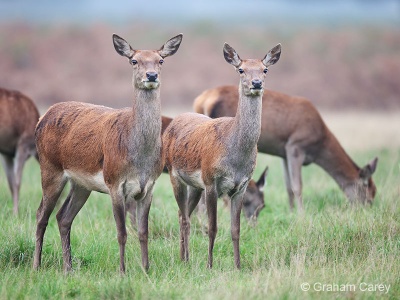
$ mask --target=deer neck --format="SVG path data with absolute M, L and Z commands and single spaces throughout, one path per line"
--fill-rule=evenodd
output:
M 253 153 L 255 147 L 258 141 L 260 135 L 261 129 L 262 94 L 258 96 L 247 96 L 243 91 L 241 85 L 239 85 L 239 101 L 237 111 L 233 123 L 231 134 L 231 145 L 236 149 L 237 153 L 247 154 L 248 153 Z
M 161 146 L 161 142 L 160 138 L 161 132 L 161 113 L 160 92 L 160 88 L 148 90 L 135 88 L 134 90 L 132 110 L 132 122 L 130 138 L 130 144 L 134 146 L 134 149 L 140 149 L 147 152 L 152 152 Z
M 319 165 L 334 179 L 345 193 L 354 188 L 357 183 L 359 179 L 359 171 L 360 169 L 353 161 L 345 151 L 332 133 L 328 131 L 327 138 L 323 149 L 319 158 L 316 162 Z

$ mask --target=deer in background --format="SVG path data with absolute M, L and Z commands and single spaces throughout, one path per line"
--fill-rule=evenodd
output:
M 248 185 L 245 193 L 243 197 L 243 212 L 248 220 L 254 219 L 256 220 L 258 216 L 260 211 L 265 207 L 264 199 L 264 195 L 263 191 L 268 171 L 268 167 L 262 172 L 262 173 L 257 181 L 251 180 Z M 127 203 L 126 212 L 129 213 L 132 226 L 136 226 L 136 201 L 132 201 Z M 162 123 L 161 136 L 165 130 L 173 119 L 162 115 Z M 204 198 L 202 196 L 201 200 L 202 208 L 205 207 Z M 164 168 L 163 172 L 168 174 L 168 169 Z M 224 197 L 224 201 L 227 206 L 228 200 Z M 203 213 L 205 210 L 201 208 L 199 213 Z
M 177 203 L 179 207 L 180 235 L 180 256 L 183 261 L 188 261 L 189 257 L 188 243 L 190 232 L 190 216 L 199 201 L 204 190 L 208 219 L 208 233 L 209 237 L 208 260 L 208 267 L 211 268 L 213 263 L 213 250 L 217 229 L 217 198 L 226 194 L 231 199 L 231 234 L 233 243 L 235 267 L 240 268 L 239 240 L 240 232 L 240 217 L 243 195 L 251 178 L 255 165 L 257 153 L 257 143 L 261 128 L 261 110 L 265 76 L 269 66 L 275 64 L 279 59 L 281 51 L 280 44 L 271 49 L 262 60 L 250 59 L 242 60 L 233 48 L 225 44 L 223 50 L 225 60 L 235 67 L 240 76 L 239 91 L 239 103 L 235 117 L 212 119 L 203 115 L 192 113 L 181 114 L 174 119 L 163 134 L 163 145 L 166 162 Z
M 17 91 L 12 91 L 0 88 L 0 152 L 3 158 L 4 166 L 13 201 L 13 211 L 16 216 L 18 213 L 19 193 L 23 167 L 27 159 L 31 156 L 37 158 L 34 133 L 36 125 L 39 119 L 39 112 L 32 100 L 23 94 Z
M 266 90 L 262 100 L 263 104 L 261 134 L 258 143 L 258 150 L 263 153 L 269 154 L 283 158 L 283 165 L 285 181 L 291 210 L 293 210 L 296 199 L 298 210 L 303 211 L 301 167 L 314 162 L 324 169 L 337 183 L 351 202 L 372 203 L 376 192 L 376 188 L 371 176 L 375 172 L 377 164 L 377 157 L 360 169 L 346 153 L 336 138 L 328 128 L 317 110 L 309 100 L 301 97 L 290 96 L 276 91 Z M 234 86 L 222 86 L 204 91 L 194 100 L 194 111 L 216 118 L 234 115 L 240 96 Z
M 36 141 L 41 169 L 43 196 L 37 214 L 36 246 L 33 265 L 36 270 L 40 266 L 43 238 L 48 220 L 67 181 L 71 182 L 71 189 L 57 216 L 58 225 L 62 243 L 64 272 L 71 271 L 70 231 L 73 220 L 84 204 L 92 191 L 110 194 L 117 231 L 120 254 L 120 272 L 125 273 L 125 247 L 127 236 L 125 222 L 125 205 L 131 201 L 137 201 L 138 229 L 142 258 L 142 264 L 145 270 L 149 268 L 148 255 L 148 218 L 154 183 L 163 170 L 161 131 L 160 77 L 161 67 L 165 58 L 176 53 L 182 40 L 181 34 L 170 39 L 158 50 L 135 50 L 122 38 L 114 34 L 113 41 L 116 52 L 127 58 L 133 69 L 133 99 L 132 108 L 116 109 L 90 104 L 74 102 L 66 102 L 53 105 L 40 120 L 36 128 Z

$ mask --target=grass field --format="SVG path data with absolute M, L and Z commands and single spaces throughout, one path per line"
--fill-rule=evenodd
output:
M 54 213 L 50 219 L 44 242 L 42 269 L 37 272 L 31 270 L 34 250 L 35 216 L 41 196 L 39 165 L 32 158 L 28 162 L 24 171 L 19 218 L 12 216 L 12 203 L 3 170 L 0 170 L 0 197 L 2 204 L 0 215 L 0 299 L 63 299 L 67 298 L 90 299 L 228 299 L 294 299 L 335 298 L 366 299 L 379 297 L 395 299 L 400 297 L 400 150 L 385 148 L 377 151 L 358 151 L 350 153 L 356 162 L 362 166 L 375 156 L 379 156 L 378 168 L 374 178 L 378 188 L 378 194 L 372 207 L 351 207 L 333 180 L 315 165 L 303 168 L 305 215 L 301 217 L 294 213 L 290 213 L 279 159 L 263 155 L 259 156 L 255 177 L 259 175 L 263 167 L 268 163 L 270 170 L 265 194 L 266 208 L 261 212 L 257 226 L 251 227 L 242 217 L 241 248 L 242 269 L 238 272 L 233 265 L 233 253 L 230 235 L 230 223 L 229 212 L 219 202 L 218 219 L 219 228 L 214 251 L 214 269 L 206 269 L 208 239 L 202 232 L 197 218 L 192 218 L 192 231 L 190 243 L 190 262 L 182 263 L 179 258 L 179 230 L 176 204 L 172 194 L 168 176 L 163 173 L 157 182 L 149 223 L 150 234 L 149 245 L 150 269 L 147 275 L 141 268 L 140 248 L 136 232 L 129 226 L 126 259 L 127 272 L 125 276 L 119 275 L 119 258 L 115 224 L 109 196 L 93 193 L 73 224 L 71 237 L 74 273 L 68 276 L 63 275 L 61 244 Z M 389 290 L 362 291 L 372 287 L 367 284 L 379 284 L 390 285 Z M 346 288 L 346 291 L 329 291 L 329 287 L 322 284 L 330 285 L 334 289 Z M 310 291 L 303 291 L 301 287 L 306 288 L 309 283 Z

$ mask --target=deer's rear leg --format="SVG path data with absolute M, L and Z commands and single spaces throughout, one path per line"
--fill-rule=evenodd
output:
M 179 213 L 180 235 L 180 257 L 182 261 L 188 261 L 189 257 L 188 241 L 190 228 L 189 211 L 187 195 L 188 195 L 187 190 L 187 185 L 182 182 L 171 174 L 170 178 L 173 188 L 174 194 L 179 208 L 178 215 Z
M 135 200 L 133 200 L 126 203 L 126 214 L 129 214 L 131 222 L 131 225 L 134 229 L 137 228 L 137 217 L 136 219 L 137 211 L 137 205 Z
M 36 237 L 36 242 L 33 266 L 34 269 L 38 269 L 41 264 L 41 257 L 43 242 L 44 235 L 48 222 L 48 220 L 66 183 L 67 179 L 63 176 L 63 172 L 52 168 L 47 168 L 42 165 L 42 186 L 43 194 L 41 202 L 36 215 L 37 222 Z
M 305 154 L 303 150 L 299 147 L 294 145 L 286 145 L 287 164 L 289 175 L 291 185 L 291 189 L 293 193 L 297 203 L 297 208 L 299 212 L 303 212 L 302 189 L 302 182 L 301 169 L 305 158 Z
M 290 178 L 287 159 L 283 159 L 282 162 L 284 174 L 284 178 L 288 196 L 289 201 L 290 209 L 292 212 L 294 209 L 294 195 Z
M 116 191 L 111 191 L 113 213 L 116 224 L 117 230 L 117 237 L 119 245 L 120 253 L 120 271 L 123 275 L 125 272 L 125 248 L 127 237 L 125 218 L 126 218 L 125 207 L 125 197 Z
M 73 221 L 77 214 L 86 202 L 91 192 L 71 182 L 71 189 L 69 194 L 66 200 L 57 215 L 58 226 L 59 228 L 62 245 L 63 255 L 63 268 L 66 273 L 72 270 L 72 260 L 71 255 L 70 236 L 71 226 Z

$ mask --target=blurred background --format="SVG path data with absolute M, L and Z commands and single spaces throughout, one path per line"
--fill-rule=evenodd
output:
M 130 65 L 114 51 L 111 34 L 116 33 L 128 40 L 135 49 L 157 49 L 170 37 L 180 33 L 184 34 L 183 42 L 177 54 L 166 59 L 163 69 L 161 93 L 163 113 L 172 116 L 185 111 L 191 111 L 194 98 L 205 89 L 225 84 L 238 84 L 238 77 L 231 66 L 226 63 L 222 54 L 223 43 L 227 42 L 234 47 L 242 58 L 261 58 L 278 42 L 282 43 L 282 55 L 279 63 L 272 67 L 267 79 L 267 88 L 290 94 L 304 96 L 311 100 L 333 126 L 347 134 L 349 145 L 354 139 L 351 128 L 358 130 L 354 134 L 365 134 L 367 140 L 383 139 L 400 146 L 400 73 L 400 0 L 347 0 L 327 1 L 305 0 L 301 1 L 287 0 L 212 0 L 187 2 L 174 0 L 128 1 L 83 0 L 79 1 L 23 0 L 0 0 L 0 86 L 21 91 L 32 98 L 43 113 L 52 103 L 74 100 L 101 104 L 113 107 L 129 107 L 132 91 Z M 370 131 L 383 122 L 389 135 L 372 135 Z

